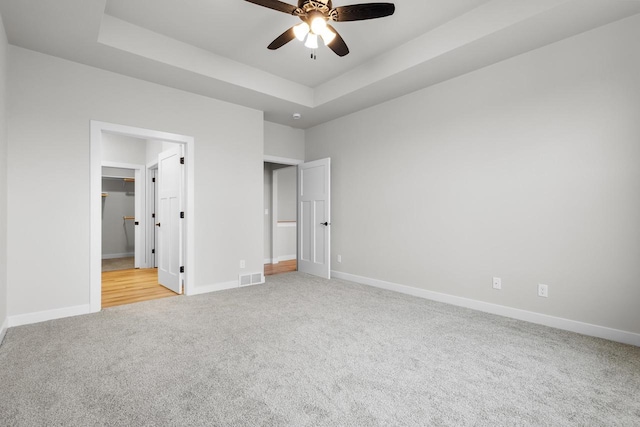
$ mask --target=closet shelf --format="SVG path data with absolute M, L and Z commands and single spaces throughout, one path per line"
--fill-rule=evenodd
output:
M 118 176 L 110 175 L 102 175 L 103 180 L 104 179 L 117 180 L 122 180 L 125 182 L 135 182 L 135 178 L 131 177 Z

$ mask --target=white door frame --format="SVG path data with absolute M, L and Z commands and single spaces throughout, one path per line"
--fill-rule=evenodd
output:
M 275 264 L 279 263 L 278 257 L 276 256 L 277 252 L 277 235 L 278 201 L 278 177 L 277 170 L 272 170 L 272 187 L 271 214 L 271 264 Z M 297 247 L 297 241 L 296 244 Z
M 102 161 L 102 167 L 107 167 L 134 170 L 134 188 L 135 220 L 139 225 L 134 226 L 135 242 L 134 252 L 135 268 L 147 268 L 148 264 L 148 257 L 146 254 L 146 223 L 145 202 L 146 198 L 145 194 L 146 186 L 144 185 L 145 179 L 145 169 L 144 165 L 107 161 Z
M 156 190 L 153 180 L 155 173 L 157 173 L 157 161 L 147 164 L 146 169 L 147 178 L 146 183 L 147 192 L 146 197 L 146 217 L 148 221 L 146 228 L 146 257 L 148 261 L 148 268 L 156 268 L 156 262 L 155 253 L 151 253 L 155 248 L 155 233 L 156 229 L 155 222 L 155 218 L 150 217 L 152 213 L 155 213 L 156 209 L 155 203 L 156 197 Z
M 186 188 L 185 201 L 186 207 L 185 254 L 184 291 L 186 295 L 192 294 L 195 288 L 194 280 L 195 274 L 194 255 L 195 242 L 194 235 L 194 170 L 193 166 L 195 141 L 194 137 L 147 129 L 92 120 L 90 124 L 90 226 L 91 230 L 90 245 L 90 275 L 89 288 L 91 312 L 97 312 L 101 310 L 101 263 L 102 243 L 101 228 L 102 224 L 101 209 L 102 141 L 103 132 L 145 139 L 154 139 L 183 144 L 185 148 Z
M 277 189 L 277 169 L 272 172 L 272 193 L 271 216 L 272 220 L 271 227 L 271 235 L 272 239 L 271 244 L 271 263 L 274 264 L 279 263 L 279 259 L 275 256 L 276 252 L 277 242 L 276 238 L 277 234 L 277 196 L 278 198 Z M 295 166 L 305 162 L 302 160 L 274 156 L 268 155 L 264 155 L 263 159 L 263 163 L 265 162 L 277 164 Z M 297 247 L 297 237 L 296 235 L 296 249 Z M 297 201 L 296 203 L 296 215 L 297 211 Z M 297 256 L 297 249 L 296 250 L 296 258 Z M 263 259 L 265 258 L 263 253 Z

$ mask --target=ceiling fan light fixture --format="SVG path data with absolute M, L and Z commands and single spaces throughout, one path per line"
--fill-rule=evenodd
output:
M 308 34 L 305 44 L 306 47 L 312 49 L 317 49 L 318 47 L 318 36 L 312 32 Z
M 295 26 L 294 26 L 293 30 L 296 38 L 300 41 L 304 41 L 305 37 L 309 33 L 310 29 L 308 24 L 304 22 L 303 22 Z
M 339 33 L 327 21 L 341 22 L 370 20 L 393 15 L 395 11 L 395 5 L 391 3 L 365 3 L 355 4 L 333 8 L 332 0 L 298 0 L 297 6 L 281 0 L 244 0 L 263 7 L 297 17 L 303 22 L 288 29 L 271 42 L 267 47 L 270 51 L 278 49 L 296 38 L 304 43 L 305 47 L 312 49 L 311 58 L 316 59 L 315 51 L 318 47 L 318 37 L 322 38 L 324 43 L 339 57 L 343 57 L 349 53 L 349 48 Z
M 325 45 L 329 45 L 335 38 L 336 34 L 327 27 L 325 27 L 325 29 L 320 35 L 325 44 Z

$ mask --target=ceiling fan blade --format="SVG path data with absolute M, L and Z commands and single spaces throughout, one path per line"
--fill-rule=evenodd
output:
M 364 4 L 360 4 L 338 7 L 337 7 L 330 12 L 331 19 L 338 22 L 365 20 L 379 18 L 392 15 L 396 9 L 393 3 L 366 3 Z
M 268 49 L 273 50 L 275 50 L 281 47 L 289 42 L 295 38 L 294 30 L 292 29 L 295 27 L 291 27 L 275 39 L 268 47 Z
M 339 56 L 342 57 L 349 53 L 349 49 L 343 39 L 337 31 L 332 26 L 327 24 L 327 27 L 337 35 L 327 46 Z
M 282 2 L 278 0 L 244 0 L 251 3 L 282 12 L 293 15 L 298 10 L 297 6 L 292 5 Z

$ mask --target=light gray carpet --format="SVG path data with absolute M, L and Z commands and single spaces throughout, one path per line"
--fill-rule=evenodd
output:
M 126 258 L 104 259 L 102 261 L 102 272 L 132 269 L 134 268 L 134 257 L 124 257 Z
M 337 280 L 328 281 L 296 273 L 268 277 L 267 284 L 198 296 L 163 299 L 107 309 L 99 313 L 9 329 L 0 351 L 0 419 L 3 426 L 65 425 L 82 426 L 105 425 L 138 426 L 152 425 L 283 426 L 469 425 L 494 426 L 636 426 L 640 425 L 640 349 Z

